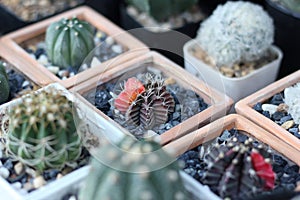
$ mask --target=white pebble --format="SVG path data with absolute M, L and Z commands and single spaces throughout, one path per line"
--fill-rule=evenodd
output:
M 14 167 L 14 169 L 17 175 L 20 175 L 23 170 L 23 164 L 20 162 L 18 162 Z
M 76 73 L 72 72 L 68 75 L 71 77 L 75 76 L 75 74 Z
M 68 78 L 65 76 L 64 76 L 60 79 L 65 80 Z
M 72 196 L 68 199 L 71 200 L 77 200 L 75 196 Z
M 122 47 L 119 45 L 114 45 L 113 44 L 112 49 L 114 52 L 119 54 L 122 53 Z
M 98 58 L 94 57 L 93 58 L 91 64 L 91 68 L 95 67 L 100 65 L 101 63 Z
M 28 191 L 32 189 L 33 187 L 33 186 L 30 182 L 26 182 L 23 187 L 24 189 Z
M 41 54 L 38 60 L 37 60 L 40 64 L 45 65 L 47 65 L 49 63 L 47 57 L 46 56 L 42 54 L 42 56 Z
M 23 88 L 27 87 L 28 85 L 29 87 L 30 82 L 26 80 L 26 81 L 23 82 L 22 87 Z
M 114 43 L 114 39 L 111 37 L 106 37 L 108 38 L 104 41 L 108 44 L 106 45 L 112 45 Z
M 20 182 L 14 182 L 16 183 L 12 183 L 11 186 L 16 189 L 19 190 L 17 189 L 21 189 L 22 185 Z
M 262 108 L 264 111 L 268 111 L 270 114 L 270 115 L 274 114 L 277 110 L 278 106 L 277 105 L 269 104 L 264 104 L 263 103 Z
M 36 177 L 33 181 L 33 184 L 34 188 L 39 188 L 46 184 L 46 182 L 42 176 L 40 176 Z
M 83 71 L 84 70 L 88 69 L 88 65 L 87 64 L 83 64 L 80 69 Z
M 58 175 L 57 173 L 56 179 L 59 179 L 63 177 L 63 176 L 60 172 Z
M 58 72 L 58 76 L 62 77 L 67 71 L 68 70 L 61 70 Z
M 8 169 L 4 167 L 1 167 L 0 170 L 0 176 L 4 178 L 5 179 L 7 179 L 9 177 L 10 173 Z
M 36 47 L 40 49 L 46 49 L 46 43 L 44 42 L 39 42 Z
M 51 66 L 47 67 L 48 70 L 54 74 L 57 74 L 59 71 L 59 67 L 55 66 Z
M 30 57 L 34 59 L 36 59 L 35 55 L 31 53 L 32 54 L 29 54 Z

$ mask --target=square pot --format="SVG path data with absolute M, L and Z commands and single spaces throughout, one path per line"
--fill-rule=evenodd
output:
M 196 94 L 200 96 L 209 106 L 208 108 L 197 114 L 196 114 L 184 121 L 165 132 L 161 136 L 161 144 L 165 144 L 194 130 L 220 117 L 225 115 L 233 103 L 231 99 L 224 94 L 220 93 L 196 78 L 168 59 L 155 52 L 150 52 L 131 60 L 101 74 L 81 84 L 72 88 L 71 92 L 76 92 L 79 99 L 80 99 L 96 111 L 100 115 L 105 118 L 110 122 L 121 129 L 125 132 L 129 133 L 128 131 L 98 109 L 84 97 L 89 93 L 94 94 L 97 87 L 103 85 L 111 80 L 124 77 L 128 78 L 138 74 L 148 72 L 150 69 L 147 65 L 148 64 L 152 65 L 151 70 L 159 70 L 167 78 L 172 78 L 183 88 L 192 90 Z
M 243 77 L 233 78 L 227 77 L 223 75 L 219 72 L 217 67 L 213 67 L 208 65 L 190 53 L 190 49 L 195 46 L 199 45 L 196 40 L 191 40 L 184 45 L 184 49 L 185 69 L 193 74 L 213 87 L 223 92 L 232 98 L 235 102 L 241 99 L 262 88 L 276 80 L 277 75 L 282 57 L 282 53 L 280 49 L 272 45 L 272 51 L 277 54 L 277 59 L 267 64 Z
M 245 98 L 238 102 L 235 107 L 236 111 L 240 114 L 244 116 L 254 122 L 274 135 L 284 141 L 299 153 L 300 153 L 300 139 L 299 139 L 277 124 L 270 119 L 269 119 L 252 108 L 258 102 L 262 103 L 266 101 L 273 96 L 278 93 L 284 91 L 284 89 L 293 85 L 300 81 L 300 69 L 292 74 L 273 83 L 264 88 Z M 297 161 L 300 161 L 299 157 Z
M 128 51 L 133 51 L 138 54 L 143 53 L 148 51 L 148 48 L 141 42 L 115 25 L 105 18 L 90 8 L 85 6 L 81 6 L 37 23 L 8 34 L 2 37 L 1 42 L 9 51 L 3 51 L 3 57 L 9 61 L 14 63 L 17 67 L 41 85 L 46 85 L 54 82 L 58 82 L 67 88 L 69 88 L 79 83 L 89 79 L 102 71 L 107 70 L 107 68 L 116 65 L 134 57 L 134 54 L 127 55 Z M 62 80 L 52 73 L 45 67 L 37 62 L 37 60 L 31 57 L 21 46 L 22 43 L 30 41 L 39 37 L 44 37 L 47 27 L 52 23 L 58 21 L 63 18 L 68 18 L 76 16 L 80 19 L 88 22 L 98 30 L 102 31 L 111 37 L 126 49 L 127 53 L 126 52 L 100 64 L 99 65 L 81 72 L 76 75 L 65 80 Z
M 73 106 L 73 109 L 77 109 L 78 117 L 83 120 L 84 124 L 79 124 L 76 121 L 77 129 L 84 130 L 84 133 L 91 134 L 94 136 L 96 136 L 99 141 L 98 145 L 102 143 L 100 139 L 107 140 L 113 142 L 119 142 L 124 136 L 124 134 L 105 119 L 100 116 L 95 116 L 93 110 L 79 100 L 71 93 L 58 83 L 53 83 L 34 92 L 39 93 L 40 91 L 47 90 L 53 88 L 59 91 L 69 100 L 73 102 L 77 106 Z M 85 166 L 67 174 L 61 178 L 53 181 L 29 193 L 25 194 L 21 194 L 17 191 L 4 179 L 0 176 L 0 183 L 1 187 L 0 192 L 4 188 L 11 188 L 2 194 L 15 197 L 11 199 L 36 199 L 34 200 L 42 199 L 46 200 L 45 195 L 50 193 L 52 190 L 55 191 L 55 188 L 59 187 L 69 180 L 73 180 L 75 175 L 76 178 L 82 176 L 82 172 L 86 171 L 87 166 Z M 5 114 L 0 120 L 0 137 L 2 134 L 3 127 L 7 127 L 6 114 L 9 110 L 11 106 L 19 104 L 21 101 L 21 99 L 17 99 L 5 104 L 0 106 L 0 115 Z
M 200 145 L 208 142 L 208 143 L 222 134 L 224 130 L 228 130 L 234 128 L 249 133 L 249 135 L 253 137 L 259 141 L 268 145 L 273 149 L 290 160 L 294 162 L 299 166 L 300 164 L 299 156 L 297 151 L 280 139 L 242 116 L 235 114 L 231 114 L 215 121 L 210 124 L 203 127 L 193 132 L 186 136 L 180 138 L 170 143 L 163 147 L 166 151 L 173 152 L 177 156 L 181 155 L 187 151 L 192 149 Z M 202 188 L 204 186 L 195 180 L 194 184 L 194 188 L 200 187 L 201 190 Z M 201 191 L 199 189 L 198 195 L 201 196 Z M 209 192 L 213 195 L 216 195 L 212 192 Z M 300 189 L 298 187 L 296 190 Z

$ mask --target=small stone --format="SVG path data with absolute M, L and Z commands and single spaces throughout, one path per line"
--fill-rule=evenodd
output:
M 76 76 L 75 75 L 75 73 L 73 72 L 71 72 L 69 76 L 70 77 Z
M 278 112 L 282 112 L 287 113 L 288 111 L 288 105 L 284 104 L 286 103 L 281 103 L 280 105 L 279 103 L 277 110 Z
M 260 103 L 256 103 L 253 107 L 253 109 L 257 111 L 258 112 L 262 112 L 263 111 L 262 107 L 262 103 L 258 102 Z
M 291 115 L 286 115 L 288 116 L 285 116 L 280 119 L 280 123 L 282 124 L 290 120 L 292 120 L 292 119 Z
M 49 64 L 48 59 L 45 55 L 41 54 L 43 55 L 40 55 L 37 61 L 41 64 L 44 65 L 48 65 Z
M 22 87 L 23 88 L 25 88 L 30 85 L 30 82 L 26 80 L 26 81 L 23 82 Z
M 28 191 L 32 189 L 33 189 L 33 187 L 32 183 L 28 182 L 26 182 L 23 186 L 24 189 Z
M 99 66 L 101 63 L 98 58 L 94 57 L 93 58 L 91 64 L 91 68 Z
M 293 135 L 299 139 L 300 139 L 300 132 L 298 132 Z
M 117 45 L 114 45 L 111 47 L 114 52 L 118 54 L 121 54 L 122 52 L 122 47 L 121 46 L 116 44 Z
M 287 130 L 294 135 L 298 133 L 299 131 L 299 129 L 297 128 L 291 128 Z
M 268 111 L 270 115 L 273 115 L 277 110 L 278 106 L 277 105 L 269 104 L 263 104 L 262 107 L 263 112 L 264 111 Z
M 4 167 L 1 167 L 0 170 L 0 176 L 5 179 L 7 179 L 9 177 L 10 173 L 8 169 Z
M 275 121 L 281 121 L 281 120 L 285 115 L 286 114 L 281 112 L 275 111 L 277 112 L 273 113 L 272 117 L 274 120 Z
M 73 170 L 71 167 L 65 167 L 62 172 L 63 175 L 65 175 L 69 173 Z
M 11 159 L 7 159 L 3 165 L 3 166 L 9 170 L 12 170 L 13 168 L 14 167 L 12 162 Z
M 271 104 L 276 105 L 281 105 L 279 104 L 284 103 L 283 96 L 282 94 L 278 93 L 279 94 L 275 94 L 270 101 Z
M 57 74 L 59 71 L 59 67 L 55 66 L 51 66 L 47 67 L 48 70 L 54 74 Z
M 286 129 L 286 130 L 290 128 L 294 125 L 294 121 L 292 120 L 288 120 L 290 121 L 287 121 L 280 126 L 285 129 Z
M 39 177 L 34 178 L 33 183 L 34 188 L 36 188 L 36 189 L 41 187 L 46 184 L 46 182 L 42 176 L 37 176 Z
M 114 43 L 114 39 L 111 37 L 107 37 L 106 41 L 105 39 L 106 44 L 110 46 L 111 45 Z
M 18 162 L 14 167 L 14 169 L 17 175 L 20 175 L 24 168 L 22 163 L 20 162 Z
M 68 77 L 70 73 L 68 70 L 61 70 L 58 72 L 58 76 L 63 77 L 65 76 Z
M 68 78 L 65 76 L 60 79 L 65 80 Z
M 59 179 L 63 177 L 63 176 L 60 172 L 58 175 L 57 173 L 56 179 Z

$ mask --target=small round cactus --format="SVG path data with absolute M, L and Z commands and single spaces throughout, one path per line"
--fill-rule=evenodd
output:
M 238 64 L 242 62 L 254 61 L 264 56 L 269 49 L 274 39 L 274 27 L 272 18 L 262 9 L 262 7 L 249 2 L 238 1 L 236 2 L 228 2 L 223 5 L 218 6 L 211 16 L 207 20 L 203 22 L 200 28 L 196 39 L 199 43 L 201 47 L 212 59 L 215 65 L 221 68 L 221 66 L 232 67 L 234 64 Z
M 73 115 L 72 102 L 70 101 L 57 90 L 50 88 L 48 91 L 44 90 L 38 93 L 32 93 L 23 97 L 21 103 L 11 106 L 9 114 L 9 129 L 7 137 L 7 147 L 9 155 L 13 158 L 20 161 L 25 164 L 34 168 L 41 172 L 48 169 L 61 169 L 66 165 L 74 163 L 81 153 L 82 147 L 81 138 L 77 133 Z
M 75 17 L 71 19 L 63 19 L 57 22 L 52 23 L 48 28 L 46 32 L 46 49 L 48 57 L 52 64 L 56 65 L 62 68 L 66 68 L 71 66 L 78 69 L 87 55 L 92 51 L 95 45 L 93 38 L 94 29 L 88 22 L 80 20 Z
M 123 139 L 119 145 L 108 144 L 99 149 L 93 156 L 98 159 L 93 159 L 91 169 L 84 186 L 81 190 L 79 196 L 79 200 L 111 199 L 109 200 L 141 200 L 145 199 L 154 200 L 168 200 L 172 199 L 177 200 L 182 200 L 189 199 L 179 173 L 179 168 L 176 162 L 172 162 L 166 166 L 162 164 L 174 159 L 162 150 L 160 145 L 153 141 L 137 141 L 130 137 L 128 137 Z M 153 166 L 159 165 L 155 171 L 153 171 Z M 114 169 L 115 165 L 118 169 Z
M 8 78 L 5 68 L 5 63 L 4 63 L 0 61 L 0 104 L 6 102 L 8 100 L 10 92 L 10 90 Z

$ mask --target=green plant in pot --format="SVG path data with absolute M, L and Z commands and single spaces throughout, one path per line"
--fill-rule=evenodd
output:
M 274 40 L 274 26 L 272 18 L 265 12 L 261 6 L 249 2 L 239 1 L 232 2 L 230 1 L 222 5 L 218 6 L 211 16 L 202 23 L 195 41 L 191 41 L 185 45 L 184 49 L 185 59 L 188 61 L 185 66 L 187 70 L 193 72 L 199 77 L 211 77 L 212 75 L 207 73 L 213 71 L 216 73 L 215 77 L 205 81 L 211 84 L 219 90 L 223 90 L 236 101 L 244 97 L 266 85 L 272 82 L 276 79 L 277 73 L 282 55 L 281 51 L 272 45 Z M 250 78 L 254 88 L 249 87 L 250 83 L 247 81 L 249 77 L 259 73 L 265 75 L 264 82 L 255 78 Z M 262 72 L 253 73 L 259 70 Z M 266 69 L 267 65 L 270 69 Z
M 49 89 L 48 91 L 45 90 L 38 93 L 32 93 L 21 98 L 21 102 L 16 105 L 11 105 L 9 113 L 9 129 L 7 135 L 7 141 L 6 143 L 8 154 L 14 159 L 41 172 L 48 169 L 61 169 L 67 165 L 73 166 L 72 165 L 81 154 L 82 149 L 81 136 L 77 133 L 73 115 L 72 102 L 70 101 L 57 90 L 53 89 Z
M 126 137 L 117 145 L 108 143 L 100 148 L 98 151 L 93 154 L 95 158 L 93 159 L 91 169 L 84 186 L 80 191 L 79 198 L 81 200 L 108 199 L 113 200 L 126 200 L 130 199 L 135 200 L 141 199 L 166 200 L 173 199 L 180 200 L 189 199 L 186 192 L 179 174 L 177 162 L 171 162 L 169 161 L 175 160 L 160 148 L 162 147 L 157 143 L 153 141 L 137 141 L 130 137 Z M 168 161 L 172 164 L 165 165 Z
M 53 23 L 47 28 L 45 42 L 46 40 L 47 54 L 49 59 L 53 64 L 58 66 L 62 68 L 66 68 L 70 66 L 75 67 L 73 68 L 78 69 L 88 54 L 93 50 L 95 45 L 93 38 L 94 32 L 94 28 L 87 22 L 75 17 L 71 19 L 61 19 L 60 21 Z
M 4 63 L 0 61 L 0 104 L 6 102 L 8 100 L 10 92 L 10 90 L 8 76 L 5 69 L 5 65 Z

